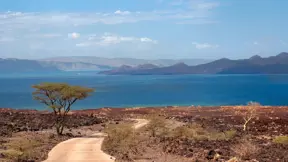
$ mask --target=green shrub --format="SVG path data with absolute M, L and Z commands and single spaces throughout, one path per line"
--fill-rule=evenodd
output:
M 275 143 L 284 144 L 288 144 L 288 136 L 279 136 L 275 137 L 276 138 L 272 141 Z

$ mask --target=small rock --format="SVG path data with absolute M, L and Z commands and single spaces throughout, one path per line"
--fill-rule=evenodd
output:
M 209 154 L 205 157 L 208 159 L 210 159 L 208 160 L 214 159 L 214 158 L 217 153 L 215 150 L 211 150 L 207 153 Z
M 71 133 L 66 133 L 66 136 L 70 137 L 74 137 L 75 136 Z
M 5 157 L 3 153 L 0 153 L 0 159 L 2 158 L 6 158 Z

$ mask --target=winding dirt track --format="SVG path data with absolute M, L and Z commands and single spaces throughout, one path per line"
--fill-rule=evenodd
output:
M 48 159 L 43 162 L 87 162 L 91 161 L 96 162 L 114 162 L 115 158 L 105 153 L 101 150 L 101 146 L 103 142 L 105 135 L 106 134 L 101 133 L 97 133 L 89 137 L 75 138 L 62 142 L 57 145 L 50 151 L 48 155 Z M 137 121 L 138 122 L 133 125 L 134 129 L 138 129 L 146 125 L 150 121 L 143 119 L 132 119 Z

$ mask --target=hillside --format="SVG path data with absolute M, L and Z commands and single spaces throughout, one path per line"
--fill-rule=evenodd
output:
M 27 72 L 50 72 L 59 71 L 59 69 L 58 68 L 49 66 L 49 67 L 42 66 L 38 61 L 30 60 L 12 59 L 1 59 L 0 57 L 0 73 L 10 73 Z
M 75 62 L 65 62 L 47 61 L 39 61 L 40 64 L 45 67 L 54 67 L 59 69 L 63 71 L 96 71 L 107 70 L 111 70 L 112 68 L 113 67 L 103 65 L 91 64 L 92 63 Z
M 265 58 L 258 56 L 254 56 L 248 59 L 232 60 L 224 58 L 204 64 L 193 66 L 189 66 L 184 63 L 180 63 L 170 66 L 164 67 L 160 67 L 149 69 L 127 69 L 123 71 L 120 69 L 101 72 L 102 74 L 119 75 L 117 74 L 136 75 L 166 75 L 189 74 L 288 74 L 288 53 L 284 52 L 277 55 Z

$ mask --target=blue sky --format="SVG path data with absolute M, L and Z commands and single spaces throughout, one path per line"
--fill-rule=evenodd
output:
M 151 59 L 166 58 L 200 58 L 215 59 L 225 57 L 236 59 L 249 57 L 256 54 L 263 56 L 275 55 L 284 51 L 288 51 L 288 23 L 287 19 L 288 11 L 288 1 L 283 0 L 165 0 L 41 0 L 0 0 L 0 57 L 10 57 L 34 59 L 59 56 L 90 56 L 113 57 L 127 57 Z

